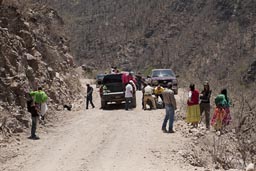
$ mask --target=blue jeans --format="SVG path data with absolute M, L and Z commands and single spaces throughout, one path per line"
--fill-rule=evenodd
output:
M 173 105 L 167 104 L 165 104 L 166 114 L 162 125 L 162 129 L 166 129 L 167 122 L 169 119 L 169 131 L 172 130 L 173 130 L 174 115 L 174 110 L 172 106 Z

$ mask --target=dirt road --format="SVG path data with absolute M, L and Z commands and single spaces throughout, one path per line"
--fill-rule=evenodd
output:
M 141 92 L 137 92 L 137 108 L 131 111 L 125 111 L 122 107 L 109 110 L 103 110 L 99 109 L 100 105 L 100 100 L 96 91 L 94 97 L 96 108 L 82 111 L 65 113 L 65 120 L 55 123 L 56 127 L 53 127 L 46 132 L 40 132 L 41 139 L 35 141 L 24 138 L 21 140 L 23 145 L 21 145 L 18 156 L 9 160 L 8 162 L 0 166 L 0 170 L 7 171 L 102 171 L 127 171 L 134 170 L 139 171 L 146 170 L 173 171 L 202 170 L 199 168 L 195 168 L 185 163 L 181 156 L 179 155 L 179 151 L 184 149 L 189 140 L 183 137 L 179 131 L 173 134 L 164 134 L 161 130 L 161 126 L 165 113 L 164 109 L 160 109 L 152 111 L 143 111 L 140 102 L 141 96 Z M 179 105 L 180 96 L 176 96 L 177 100 Z

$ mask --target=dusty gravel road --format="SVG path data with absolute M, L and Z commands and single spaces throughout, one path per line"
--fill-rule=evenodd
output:
M 21 145 L 19 155 L 11 159 L 6 163 L 0 166 L 0 171 L 129 171 L 181 171 L 202 170 L 202 168 L 196 168 L 184 163 L 184 161 L 178 152 L 184 149 L 189 140 L 183 137 L 179 131 L 173 134 L 166 134 L 162 133 L 161 128 L 162 121 L 164 117 L 164 109 L 160 109 L 152 111 L 143 111 L 141 105 L 141 92 L 137 92 L 137 108 L 130 111 L 126 111 L 121 107 L 108 110 L 103 110 L 99 109 L 100 105 L 100 100 L 97 90 L 94 93 L 94 101 L 96 105 L 95 109 L 84 110 L 79 112 L 65 112 L 66 119 L 54 124 L 57 126 L 51 128 L 46 132 L 39 131 L 41 139 L 36 141 L 30 140 L 25 137 L 21 139 L 23 145 Z M 180 97 L 177 96 L 178 105 Z M 27 136 L 30 136 L 28 131 Z

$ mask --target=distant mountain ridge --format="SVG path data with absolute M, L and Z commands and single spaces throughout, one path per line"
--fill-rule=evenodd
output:
M 75 55 L 78 62 L 87 64 L 99 69 L 103 67 L 107 68 L 113 65 L 126 69 L 141 70 L 146 71 L 151 68 L 157 68 L 170 67 L 182 75 L 193 76 L 203 80 L 213 76 L 218 80 L 222 80 L 223 78 L 246 74 L 249 67 L 255 60 L 254 52 L 255 50 L 255 11 L 256 3 L 251 0 L 246 1 L 228 0 L 211 0 L 207 1 L 203 0 L 174 0 L 160 1 L 156 0 L 144 1 L 120 0 L 119 1 L 111 0 L 101 1 L 97 2 L 85 0 L 69 1 L 65 0 L 60 3 L 56 1 L 47 2 L 54 6 L 64 17 L 69 26 L 72 39 L 72 51 Z M 191 73 L 197 73 L 197 76 Z M 221 63 L 225 65 L 217 65 Z

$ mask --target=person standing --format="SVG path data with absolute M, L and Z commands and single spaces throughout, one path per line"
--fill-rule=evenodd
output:
M 227 89 L 222 89 L 221 92 L 221 94 L 225 96 L 226 103 L 225 103 L 223 107 L 225 111 L 225 115 L 223 119 L 223 125 L 225 126 L 229 125 L 231 121 L 230 106 L 231 103 L 230 100 L 227 95 Z
M 27 109 L 29 113 L 31 113 L 32 126 L 31 127 L 31 136 L 27 138 L 29 138 L 30 139 L 37 140 L 40 138 L 36 135 L 36 131 L 39 118 L 39 114 L 38 110 L 39 110 L 36 106 L 31 95 L 28 92 L 27 95 Z
M 187 103 L 188 107 L 187 108 L 187 114 L 186 119 L 187 123 L 191 123 L 192 124 L 194 128 L 198 127 L 198 124 L 200 120 L 200 114 L 199 97 L 199 91 L 196 89 L 194 84 L 190 84 L 189 89 L 190 87 L 189 95 Z
M 127 109 L 131 108 L 132 101 L 133 95 L 133 87 L 131 82 L 128 82 L 125 87 L 125 110 L 129 110 Z
M 172 85 L 173 84 L 169 83 L 167 89 L 164 90 L 162 94 L 163 96 L 163 100 L 165 104 L 166 113 L 162 126 L 162 131 L 165 133 L 174 133 L 173 127 L 174 117 L 175 110 L 177 109 L 176 102 L 174 95 L 174 93 L 172 89 Z M 168 132 L 166 128 L 167 122 L 169 119 L 169 127 Z
M 44 116 L 47 110 L 47 107 L 46 102 L 48 98 L 47 94 L 42 90 L 42 87 L 39 87 L 37 91 L 31 91 L 30 94 L 34 99 L 35 104 L 38 109 L 40 117 L 41 117 L 41 120 L 44 120 Z
M 92 94 L 93 96 L 93 88 L 89 85 L 91 84 L 86 84 L 87 88 L 86 103 L 86 109 L 88 109 L 89 103 L 89 101 L 92 107 L 92 108 L 96 108 L 95 107 L 92 101 L 93 99 Z
M 201 99 L 200 106 L 200 115 L 202 119 L 202 114 L 205 113 L 205 120 L 206 128 L 209 129 L 210 129 L 210 102 L 211 92 L 209 84 L 206 80 L 204 83 L 204 88 L 200 95 L 200 101 Z
M 217 97 L 215 99 L 215 105 L 216 105 L 213 116 L 211 120 L 211 124 L 215 129 L 216 131 L 220 131 L 221 134 L 223 126 L 223 121 L 226 114 L 225 107 L 227 104 L 227 102 L 225 98 L 225 95 L 221 93 L 222 94 L 217 95 Z

